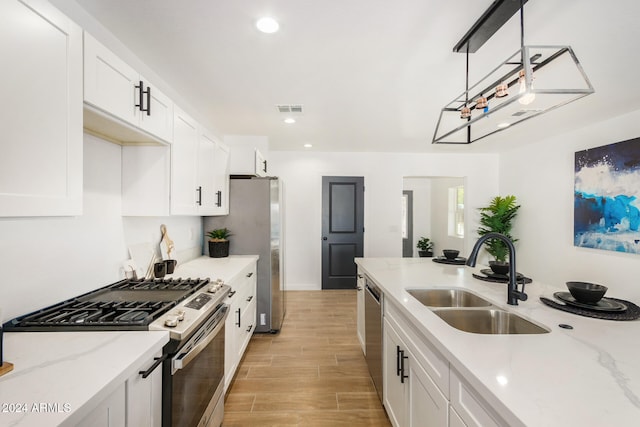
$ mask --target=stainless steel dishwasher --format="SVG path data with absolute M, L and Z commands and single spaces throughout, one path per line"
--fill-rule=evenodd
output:
M 378 395 L 382 403 L 383 380 L 382 377 L 382 314 L 383 294 L 379 288 L 371 281 L 367 278 L 365 284 L 365 337 L 366 361 Z

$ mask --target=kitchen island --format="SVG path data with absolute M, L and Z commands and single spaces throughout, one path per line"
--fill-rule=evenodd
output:
M 169 339 L 169 332 L 130 331 L 106 332 L 13 332 L 4 334 L 4 360 L 14 364 L 14 369 L 0 378 L 0 426 L 38 427 L 45 426 L 107 425 L 100 417 L 109 416 L 113 425 L 124 425 L 125 411 L 125 384 L 130 378 L 138 376 L 138 371 L 148 369 Z
M 356 258 L 360 273 L 376 283 L 383 290 L 385 306 L 399 313 L 411 330 L 409 334 L 427 343 L 450 368 L 451 388 L 447 376 L 442 393 L 447 402 L 458 401 L 461 388 L 453 385 L 457 378 L 486 406 L 496 425 L 521 426 L 582 426 L 637 425 L 640 414 L 640 346 L 635 342 L 640 335 L 640 321 L 614 321 L 589 318 L 556 310 L 545 305 L 539 299 L 540 295 L 553 299 L 553 293 L 566 290 L 563 283 L 545 284 L 534 281 L 526 286 L 527 300 L 514 307 L 506 304 L 506 284 L 485 282 L 472 277 L 482 269 L 434 263 L 431 258 Z M 547 329 L 550 333 L 513 335 L 489 335 L 464 332 L 450 326 L 408 293 L 405 289 L 435 288 L 464 288 L 486 299 L 499 308 L 515 313 Z M 450 410 L 449 425 L 483 425 L 480 421 L 455 420 Z M 574 329 L 563 329 L 559 324 L 570 325 Z M 624 295 L 607 295 L 624 299 Z

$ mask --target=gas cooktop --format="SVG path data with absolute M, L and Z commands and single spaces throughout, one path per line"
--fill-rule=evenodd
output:
M 5 331 L 76 331 L 99 330 L 149 330 L 149 324 L 176 305 L 207 285 L 210 279 L 175 279 L 126 279 L 57 304 L 14 319 L 4 324 Z

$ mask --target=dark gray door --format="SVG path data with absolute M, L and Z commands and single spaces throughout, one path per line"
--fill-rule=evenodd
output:
M 413 257 L 413 191 L 409 190 L 403 190 L 403 229 L 402 231 L 403 235 L 403 257 Z
M 351 289 L 356 288 L 357 267 L 354 261 L 354 257 L 361 257 L 363 253 L 364 211 L 364 177 L 323 177 L 322 194 L 322 289 Z

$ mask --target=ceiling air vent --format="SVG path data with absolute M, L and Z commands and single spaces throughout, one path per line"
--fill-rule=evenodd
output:
M 302 113 L 302 105 L 300 104 L 283 104 L 279 105 L 276 105 L 276 107 L 280 113 L 287 113 L 285 114 L 294 113 Z

